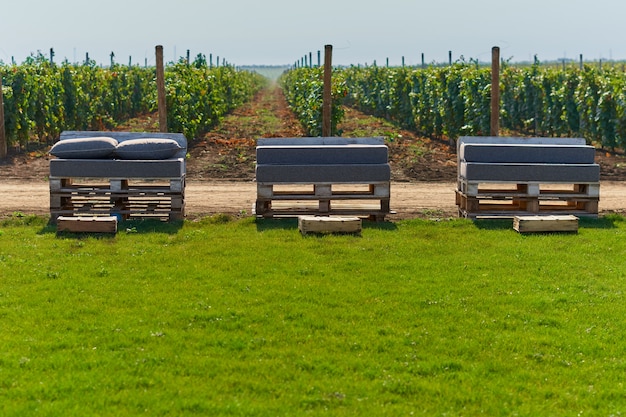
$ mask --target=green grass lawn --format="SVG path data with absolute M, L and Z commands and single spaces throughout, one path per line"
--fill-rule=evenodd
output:
M 115 236 L 58 235 L 42 218 L 17 217 L 0 225 L 0 416 L 89 416 L 152 415 L 263 416 L 329 415 L 336 416 L 469 416 L 478 415 L 501 416 L 616 416 L 626 414 L 626 222 L 621 216 L 581 221 L 579 233 L 522 235 L 512 230 L 510 222 L 491 222 L 410 220 L 393 223 L 364 223 L 363 235 L 300 236 L 295 220 L 276 221 L 247 219 L 232 221 L 220 216 L 181 224 L 126 223 Z

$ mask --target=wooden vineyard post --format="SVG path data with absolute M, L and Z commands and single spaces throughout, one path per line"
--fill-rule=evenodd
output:
M 167 117 L 166 98 L 164 74 L 163 55 L 163 46 L 159 45 L 156 48 L 156 66 L 157 88 L 158 102 L 159 124 L 159 128 L 160 132 L 167 132 Z
M 324 77 L 323 82 L 323 97 L 322 120 L 322 136 L 327 137 L 331 136 L 331 127 L 332 105 L 332 91 L 331 87 L 332 77 L 332 45 L 325 45 Z
M 499 47 L 496 46 L 492 48 L 492 65 L 491 98 L 491 117 L 490 132 L 491 136 L 499 136 L 499 113 L 500 91 L 499 82 L 500 62 L 500 52 Z
M 7 146 L 5 130 L 4 113 L 3 99 L 2 86 L 2 78 L 0 74 L 0 159 L 6 158 L 7 154 Z
M 580 54 L 579 57 L 579 69 L 582 71 L 584 69 L 583 60 L 583 54 Z

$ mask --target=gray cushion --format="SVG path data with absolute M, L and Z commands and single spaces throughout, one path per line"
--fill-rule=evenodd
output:
M 337 145 L 347 145 L 351 144 L 368 145 L 384 145 L 384 137 L 359 137 L 355 138 L 345 137 L 308 137 L 286 138 L 279 137 L 281 138 L 259 138 L 257 141 L 257 146 L 287 146 L 291 145 L 304 146 Z
M 509 182 L 513 181 L 526 182 L 561 183 L 577 183 L 598 182 L 600 178 L 600 168 L 598 164 L 539 164 L 485 163 L 461 162 L 459 169 L 459 176 L 469 181 L 498 182 L 504 181 Z
M 459 150 L 459 159 L 467 162 L 504 163 L 540 163 L 573 164 L 583 164 L 594 163 L 595 150 L 592 146 L 580 145 L 557 145 L 535 144 L 479 144 L 463 143 Z
M 75 177 L 92 178 L 179 178 L 185 175 L 185 161 L 180 157 L 179 159 L 156 160 L 111 160 L 102 159 L 98 160 L 90 159 L 77 160 L 55 159 L 50 159 L 50 177 L 67 178 Z
M 320 182 L 335 183 L 357 183 L 380 182 L 390 181 L 390 177 L 391 173 L 389 164 L 357 164 L 323 165 L 308 164 L 306 165 L 257 165 L 256 170 L 256 182 L 281 183 L 287 184 L 292 183 L 312 184 Z
M 100 159 L 112 157 L 119 141 L 109 137 L 92 137 L 86 138 L 65 139 L 58 142 L 50 149 L 49 153 L 59 158 L 70 159 Z
M 177 141 L 170 139 L 148 138 L 142 138 L 123 141 L 118 144 L 115 151 L 115 155 L 120 159 L 133 160 L 158 160 L 167 159 L 173 157 L 181 148 Z
M 379 163 L 384 164 L 388 162 L 388 148 L 384 145 L 316 145 L 305 146 L 290 145 L 286 146 L 258 146 L 256 149 L 257 165 L 270 164 L 293 165 L 316 164 L 314 165 L 333 164 L 375 164 Z

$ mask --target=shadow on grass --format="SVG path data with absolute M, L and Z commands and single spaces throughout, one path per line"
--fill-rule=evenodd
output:
M 607 229 L 618 228 L 617 223 L 626 221 L 624 217 L 619 215 L 610 214 L 596 218 L 586 217 L 579 217 L 579 228 Z
M 104 239 L 109 238 L 113 238 L 120 233 L 146 234 L 155 233 L 175 234 L 179 232 L 185 221 L 177 221 L 167 222 L 154 219 L 134 219 L 121 221 L 117 225 L 117 233 L 104 232 L 100 233 L 94 232 L 68 232 L 66 231 L 58 232 L 56 224 L 48 222 L 38 233 L 41 234 L 55 234 L 59 237 L 82 239 L 89 237 L 100 238 Z
M 362 228 L 365 229 L 370 229 L 381 230 L 394 231 L 398 229 L 397 225 L 395 223 L 387 221 L 379 222 L 371 221 L 367 221 L 367 220 L 362 222 Z
M 478 219 L 473 221 L 474 225 L 479 229 L 484 230 L 503 230 L 512 229 L 513 225 L 513 219 Z
M 56 227 L 54 224 L 50 224 L 49 217 L 37 215 L 27 215 L 20 212 L 13 212 L 10 216 L 0 220 L 0 227 L 14 227 L 27 226 L 42 227 L 36 232 L 39 234 L 56 233 Z
M 256 218 L 255 221 L 257 231 L 261 232 L 271 230 L 289 230 L 298 229 L 298 218 L 275 218 L 271 219 L 261 218 Z
M 260 232 L 270 230 L 291 230 L 298 229 L 298 218 L 277 218 L 273 219 L 257 218 L 255 221 L 257 229 Z M 362 230 L 370 229 L 381 230 L 388 230 L 390 231 L 397 230 L 397 225 L 394 223 L 386 221 L 382 222 L 378 222 L 363 220 L 362 223 Z
M 140 234 L 157 233 L 174 234 L 178 233 L 184 224 L 184 220 L 180 220 L 168 222 L 154 219 L 137 219 L 135 220 L 127 220 L 123 221 L 118 224 L 118 233 L 136 233 Z

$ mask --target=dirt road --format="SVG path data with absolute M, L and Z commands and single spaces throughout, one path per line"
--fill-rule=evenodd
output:
M 251 181 L 189 181 L 186 190 L 186 208 L 188 218 L 194 218 L 221 213 L 243 216 L 251 215 L 256 196 L 256 184 Z M 396 213 L 389 216 L 388 220 L 395 220 L 419 217 L 457 217 L 457 210 L 455 204 L 455 183 L 409 182 L 395 182 L 391 188 L 391 209 Z M 48 183 L 44 181 L 31 181 L 9 180 L 0 182 L 0 217 L 6 217 L 18 212 L 28 214 L 49 215 L 49 192 Z M 626 213 L 626 182 L 602 182 L 600 192 L 600 213 L 616 212 Z

